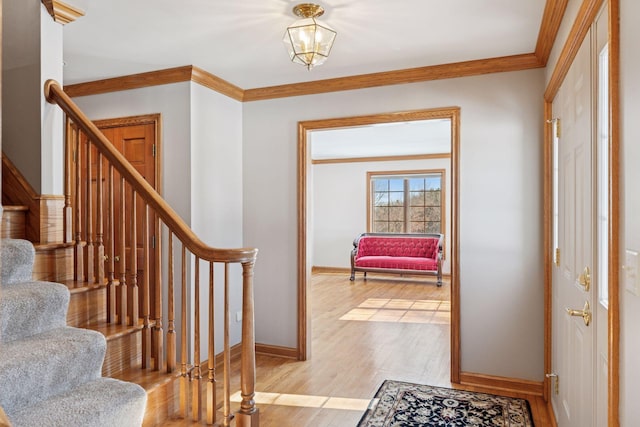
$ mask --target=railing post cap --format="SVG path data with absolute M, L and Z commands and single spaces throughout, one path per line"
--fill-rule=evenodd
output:
M 52 88 L 55 84 L 55 86 L 60 86 L 58 82 L 53 79 L 49 79 L 45 81 L 44 86 L 44 91 L 45 97 L 48 103 L 54 104 L 54 100 L 52 92 Z

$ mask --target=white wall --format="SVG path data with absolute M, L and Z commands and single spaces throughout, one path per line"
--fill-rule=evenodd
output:
M 622 165 L 621 248 L 621 258 L 624 263 L 624 249 L 640 251 L 640 221 L 638 217 L 640 210 L 640 195 L 637 184 L 640 180 L 640 143 L 640 127 L 637 122 L 640 115 L 640 55 L 638 51 L 638 41 L 640 37 L 640 3 L 636 0 L 620 0 L 621 43 L 621 68 L 620 83 L 621 105 L 621 140 L 622 144 L 621 157 Z M 625 290 L 625 281 L 621 280 L 620 300 L 621 304 L 620 392 L 621 404 L 621 426 L 626 427 L 637 426 L 640 422 L 640 357 L 640 334 L 638 328 L 640 324 L 640 298 Z M 623 280 L 625 271 L 620 271 L 620 276 Z
M 260 252 L 256 270 L 256 333 L 258 342 L 296 347 L 297 285 L 297 206 L 296 202 L 297 162 L 297 122 L 301 121 L 427 108 L 461 106 L 460 207 L 460 244 L 462 332 L 462 369 L 465 371 L 542 381 L 543 375 L 543 309 L 541 156 L 542 146 L 542 118 L 541 97 L 544 81 L 543 70 L 525 71 L 254 102 L 244 103 L 244 245 L 258 247 Z
M 242 248 L 242 110 L 241 103 L 197 84 L 191 84 L 191 181 L 190 185 L 191 199 L 191 228 L 208 245 L 223 248 Z M 242 282 L 241 267 L 233 264 L 230 268 L 230 299 L 231 315 L 230 340 L 233 345 L 241 341 L 240 323 L 236 322 L 235 312 L 242 309 Z M 223 302 L 224 266 L 219 264 L 215 266 L 216 302 L 216 346 L 218 352 L 222 351 L 223 315 Z M 201 301 L 207 301 L 209 284 L 208 265 L 203 263 L 201 267 L 200 293 Z M 202 308 L 201 313 L 201 325 L 208 325 L 208 313 Z M 206 333 L 200 337 L 203 350 L 209 338 Z M 203 359 L 207 358 L 207 354 L 203 354 Z
M 313 180 L 312 194 L 313 198 L 313 266 L 350 268 L 350 256 L 354 238 L 359 234 L 367 231 L 367 195 L 368 189 L 367 172 L 386 171 L 408 171 L 441 169 L 445 170 L 445 188 L 446 192 L 445 205 L 445 259 L 443 263 L 443 274 L 450 274 L 450 245 L 451 205 L 450 192 L 451 186 L 450 159 L 424 159 L 420 160 L 363 162 L 317 164 L 312 166 Z

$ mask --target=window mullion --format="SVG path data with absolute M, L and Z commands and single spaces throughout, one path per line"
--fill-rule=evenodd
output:
M 405 178 L 404 181 L 404 204 L 403 202 L 404 208 L 404 233 L 409 232 L 410 228 L 410 223 L 409 225 L 410 217 L 410 204 L 409 183 L 409 179 Z

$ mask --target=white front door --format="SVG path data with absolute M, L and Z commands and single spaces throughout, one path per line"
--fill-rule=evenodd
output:
M 594 353 L 596 319 L 580 316 L 581 312 L 592 313 L 597 302 L 594 296 L 592 281 L 594 261 L 594 235 L 593 198 L 594 190 L 592 176 L 593 118 L 591 40 L 586 37 L 553 103 L 553 114 L 559 131 L 557 141 L 557 218 L 557 243 L 559 250 L 559 262 L 553 269 L 552 317 L 553 351 L 552 362 L 554 371 L 558 376 L 559 386 L 557 395 L 552 382 L 552 402 L 559 427 L 584 427 L 595 426 Z

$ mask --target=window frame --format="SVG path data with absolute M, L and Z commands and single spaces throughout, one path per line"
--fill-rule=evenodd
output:
M 366 180 L 367 190 L 367 232 L 372 232 L 374 223 L 373 218 L 373 180 L 378 177 L 402 177 L 406 179 L 415 176 L 436 175 L 440 175 L 440 234 L 444 234 L 446 227 L 446 169 L 437 169 L 390 171 L 368 171 Z M 407 219 L 405 213 L 405 230 L 407 225 Z M 404 231 L 403 234 L 412 232 Z M 418 233 L 421 234 L 429 234 L 427 233 Z M 405 206 L 405 211 L 406 213 L 406 204 Z

